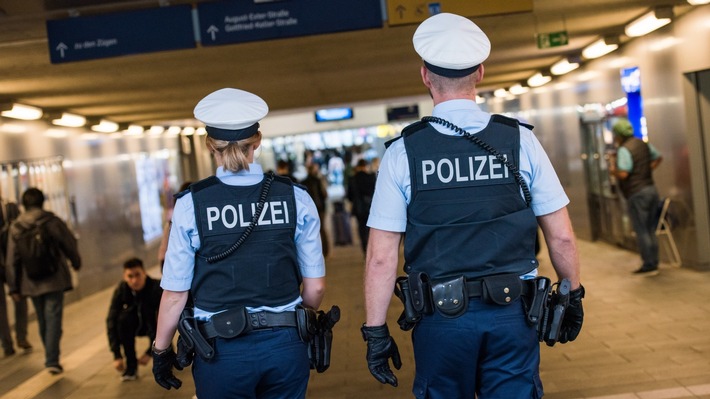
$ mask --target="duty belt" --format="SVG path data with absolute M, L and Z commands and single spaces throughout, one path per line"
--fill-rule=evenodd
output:
M 251 313 L 247 313 L 247 320 L 246 327 L 243 331 L 248 331 L 264 329 L 276 327 L 297 327 L 296 315 L 294 311 L 290 311 L 277 313 L 262 311 L 261 312 Z M 211 339 L 217 337 L 222 336 L 215 328 L 214 322 L 210 319 L 209 321 L 199 324 L 198 327 L 201 333 L 205 339 Z

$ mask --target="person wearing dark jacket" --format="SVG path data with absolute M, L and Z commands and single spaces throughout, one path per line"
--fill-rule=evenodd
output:
M 131 381 L 137 378 L 137 364 L 146 365 L 152 357 L 150 344 L 155 338 L 158 311 L 162 294 L 159 280 L 154 279 L 147 275 L 142 260 L 135 258 L 131 258 L 124 263 L 123 281 L 116 288 L 113 294 L 106 323 L 110 349 L 114 356 L 114 366 L 122 375 L 122 381 Z M 149 336 L 149 346 L 138 360 L 136 353 L 135 340 L 137 336 Z M 121 351 L 122 346 L 125 357 L 125 363 Z
M 376 176 L 368 170 L 368 162 L 364 159 L 360 159 L 356 165 L 355 172 L 348 182 L 347 197 L 352 205 L 352 215 L 357 219 L 359 236 L 363 253 L 366 252 L 367 243 L 369 235 L 369 229 L 367 226 L 367 221 L 369 217 L 370 207 L 374 193 L 376 180 Z
M 23 193 L 21 201 L 25 211 L 11 224 L 6 259 L 6 275 L 9 292 L 16 302 L 23 296 L 30 297 L 35 308 L 39 329 L 40 337 L 45 349 L 45 367 L 52 374 L 59 374 L 64 371 L 59 361 L 60 353 L 60 341 L 62 333 L 62 321 L 64 292 L 73 289 L 72 281 L 68 261 L 74 270 L 78 270 L 82 267 L 76 238 L 65 222 L 51 212 L 43 210 L 45 198 L 43 192 L 36 188 L 29 188 Z M 49 276 L 39 279 L 31 279 L 20 254 L 16 249 L 18 238 L 35 224 L 43 224 L 49 237 L 49 245 L 57 249 L 56 268 Z

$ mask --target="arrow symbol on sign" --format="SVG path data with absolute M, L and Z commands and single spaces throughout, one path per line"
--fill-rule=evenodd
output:
M 216 40 L 216 33 L 220 31 L 219 30 L 216 26 L 212 25 L 207 29 L 207 31 L 211 36 L 212 41 Z
M 405 7 L 402 5 L 398 5 L 396 8 L 396 10 L 399 14 L 400 15 L 400 19 L 403 18 L 404 11 L 406 11 L 406 7 Z
M 56 50 L 58 50 L 60 53 L 60 57 L 63 58 L 64 58 L 65 53 L 64 53 L 68 48 L 69 47 L 62 42 L 61 42 L 57 45 Z

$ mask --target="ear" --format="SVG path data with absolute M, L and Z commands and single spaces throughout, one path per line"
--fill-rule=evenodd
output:
M 260 147 L 262 140 L 262 139 L 263 138 L 259 137 L 258 141 L 254 143 L 253 148 L 254 152 L 255 151 Z
M 485 65 L 481 64 L 478 69 L 477 72 L 478 75 L 477 75 L 475 83 L 477 84 L 481 82 L 483 78 L 484 74 L 484 66 Z
M 431 83 L 429 79 L 428 73 L 429 73 L 428 69 L 424 66 L 420 66 L 420 72 L 423 83 L 428 89 L 431 89 Z

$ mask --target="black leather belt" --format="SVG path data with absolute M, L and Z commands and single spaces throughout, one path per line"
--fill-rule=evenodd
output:
M 247 314 L 247 324 L 244 332 L 255 330 L 277 327 L 296 327 L 297 325 L 295 312 L 291 311 L 276 313 L 261 311 L 262 312 L 250 313 Z M 220 336 L 215 329 L 213 322 L 210 320 L 200 324 L 197 326 L 205 339 L 210 339 Z

